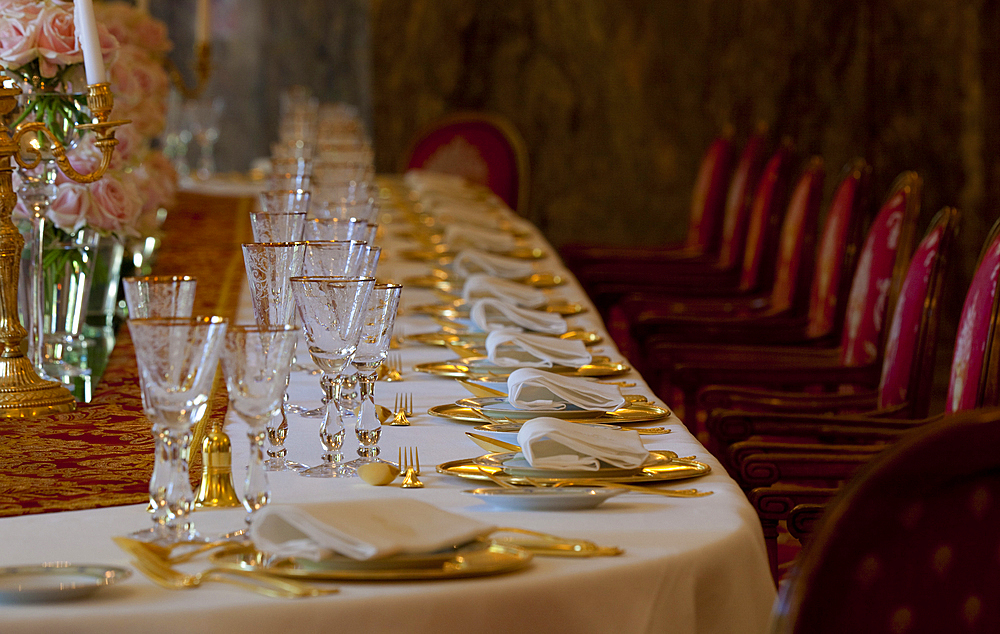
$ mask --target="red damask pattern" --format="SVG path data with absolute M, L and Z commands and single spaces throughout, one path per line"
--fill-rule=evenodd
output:
M 149 425 L 142 411 L 134 349 L 126 328 L 120 329 L 115 347 L 92 402 L 71 413 L 50 415 L 31 420 L 0 420 L 0 517 L 141 503 L 148 498 L 148 483 L 152 468 L 153 444 Z M 165 236 L 156 274 L 184 274 L 198 277 L 197 312 L 234 315 L 243 277 L 243 262 L 239 244 L 250 239 L 249 217 L 250 199 L 212 198 L 182 193 L 165 226 Z M 225 416 L 227 397 L 223 386 L 214 396 L 209 421 Z M 200 456 L 195 455 L 191 470 L 194 478 L 200 477 Z

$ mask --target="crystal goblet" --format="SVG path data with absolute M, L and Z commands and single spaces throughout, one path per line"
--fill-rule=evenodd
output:
M 249 524 L 254 513 L 269 502 L 270 494 L 264 461 L 264 442 L 267 435 L 267 425 L 280 411 L 287 382 L 298 329 L 293 326 L 286 325 L 266 328 L 255 326 L 230 326 L 226 334 L 222 355 L 222 362 L 229 398 L 229 407 L 249 426 L 250 459 L 243 492 L 243 503 L 248 513 L 246 520 Z
M 262 211 L 269 213 L 308 213 L 310 207 L 311 191 L 297 188 L 287 189 L 273 189 L 260 193 L 259 198 Z
M 251 224 L 254 242 L 261 243 L 273 243 L 302 241 L 307 214 L 303 212 L 283 213 L 259 212 L 250 212 Z
M 197 279 L 187 276 L 142 276 L 122 279 L 128 314 L 133 319 L 192 317 L 193 312 Z M 164 467 L 166 463 L 161 460 L 156 460 L 151 478 L 149 505 L 155 521 L 162 525 L 166 520 L 167 509 L 160 499 L 152 492 L 165 490 L 170 474 Z M 163 428 L 154 426 L 154 436 L 155 450 L 157 457 L 165 453 Z M 151 529 L 148 533 L 153 534 L 155 530 Z M 183 459 L 187 460 L 188 456 L 184 454 Z
M 135 348 L 144 411 L 153 423 L 153 435 L 163 435 L 162 448 L 157 449 L 155 473 L 168 474 L 159 481 L 152 477 L 150 484 L 150 497 L 167 511 L 162 518 L 154 516 L 154 529 L 151 537 L 146 530 L 139 537 L 166 543 L 202 540 L 189 519 L 195 497 L 188 475 L 188 462 L 182 455 L 190 447 L 193 426 L 205 415 L 209 404 L 221 346 L 225 335 L 227 320 L 221 317 L 130 319 L 128 325 Z
M 374 390 L 379 368 L 387 356 L 402 288 L 399 284 L 375 284 L 365 306 L 361 335 L 357 349 L 351 361 L 357 372 L 360 388 L 360 404 L 355 414 L 355 431 L 359 442 L 358 459 L 348 462 L 348 466 L 356 467 L 365 463 L 378 461 L 379 450 L 378 446 L 381 430 L 381 422 L 378 418 L 374 398 Z
M 355 218 L 344 219 L 340 218 L 314 218 L 305 223 L 304 236 L 306 240 L 315 241 L 333 241 L 356 240 L 366 241 L 368 222 Z
M 291 276 L 302 275 L 306 242 L 291 242 L 286 243 L 258 243 L 242 245 L 253 307 L 257 325 L 263 328 L 294 325 L 294 299 L 290 290 L 289 280 Z M 283 405 L 278 414 L 268 427 L 268 438 L 272 448 L 268 452 L 266 467 L 269 471 L 299 471 L 307 466 L 286 459 L 287 450 L 283 445 L 289 428 Z
M 301 475 L 313 477 L 332 477 L 357 475 L 353 469 L 337 464 L 342 458 L 340 451 L 344 434 L 344 427 L 339 401 L 337 378 L 347 369 L 358 346 L 364 314 L 364 308 L 375 282 L 374 278 L 320 277 L 294 277 L 290 281 L 312 359 L 324 373 L 321 382 L 327 392 L 326 411 L 320 429 L 321 444 L 326 451 L 323 464 L 304 470 Z

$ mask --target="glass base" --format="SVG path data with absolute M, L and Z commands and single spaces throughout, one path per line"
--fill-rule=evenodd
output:
M 265 470 L 269 472 L 277 472 L 290 471 L 299 472 L 308 469 L 308 465 L 288 460 L 281 457 L 274 457 L 264 461 Z
M 381 463 L 390 464 L 394 466 L 398 466 L 395 462 L 391 462 L 375 457 L 361 457 L 342 464 L 348 467 L 354 468 L 355 470 L 360 466 L 366 464 Z
M 285 408 L 286 412 L 290 412 L 302 417 L 309 418 L 321 418 L 325 416 L 326 406 L 322 404 L 319 408 L 310 409 L 298 404 L 288 404 Z
M 197 544 L 209 542 L 210 540 L 195 529 L 191 528 L 187 530 L 176 530 L 163 526 L 155 526 L 148 529 L 136 531 L 127 535 L 129 538 L 148 543 L 164 546 L 172 546 L 178 544 L 188 543 Z
M 331 478 L 340 477 L 358 477 L 356 470 L 343 464 L 337 464 L 325 463 L 301 471 L 299 474 L 305 477 Z

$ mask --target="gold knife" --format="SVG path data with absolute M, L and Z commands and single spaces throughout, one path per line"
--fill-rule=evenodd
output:
M 493 453 L 500 452 L 520 452 L 521 448 L 517 445 L 498 440 L 494 438 L 471 432 L 465 432 L 467 436 L 482 448 Z

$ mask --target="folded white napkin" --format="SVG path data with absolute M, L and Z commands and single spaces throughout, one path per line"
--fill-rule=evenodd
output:
M 493 298 L 485 298 L 474 301 L 470 309 L 470 318 L 479 329 L 486 332 L 516 326 L 531 331 L 555 335 L 564 334 L 568 329 L 566 320 L 558 314 L 518 307 Z
M 502 278 L 483 274 L 474 274 L 467 279 L 463 287 L 462 296 L 466 301 L 486 297 L 494 297 L 508 303 L 527 308 L 536 308 L 546 303 L 548 299 L 545 293 L 539 289 Z
M 500 231 L 494 228 L 483 228 L 468 224 L 458 224 L 450 224 L 445 227 L 443 236 L 445 244 L 452 248 L 474 247 L 497 252 L 509 251 L 517 245 L 513 236 L 508 233 Z
M 578 424 L 549 417 L 539 417 L 526 422 L 520 428 L 517 438 L 523 454 L 532 467 L 557 470 L 599 471 L 601 461 L 616 467 L 627 468 L 640 468 L 650 456 L 650 452 L 645 449 L 639 435 L 635 431 L 619 430 Z
M 611 411 L 624 405 L 625 401 L 618 386 L 596 383 L 583 378 L 563 376 L 531 368 L 519 368 L 511 373 L 507 381 L 509 403 L 516 409 L 523 410 L 561 409 L 568 403 L 586 410 Z
M 581 340 L 566 340 L 544 335 L 522 333 L 512 329 L 503 329 L 490 332 L 485 339 L 489 362 L 502 367 L 550 367 L 557 365 L 576 367 L 590 363 L 592 357 Z M 501 347 L 505 344 L 512 344 L 513 349 L 509 346 Z
M 400 554 L 430 553 L 452 546 L 463 544 L 495 531 L 493 527 L 469 518 L 451 513 L 412 498 L 386 498 L 365 500 L 314 503 L 294 505 L 270 504 L 255 513 L 250 529 L 250 538 L 259 550 L 277 557 L 300 557 L 316 561 L 332 553 L 337 553 L 360 561 Z
M 456 273 L 463 278 L 476 273 L 484 273 L 503 278 L 520 278 L 530 276 L 533 271 L 532 262 L 498 255 L 474 249 L 465 249 L 458 253 L 452 265 Z

